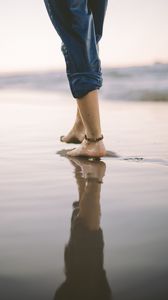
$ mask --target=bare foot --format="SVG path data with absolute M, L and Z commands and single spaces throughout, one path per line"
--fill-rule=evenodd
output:
M 85 132 L 85 131 L 83 126 L 77 127 L 74 124 L 74 126 L 66 136 L 62 136 L 60 137 L 60 141 L 67 143 L 74 143 L 78 144 L 82 142 L 84 138 Z
M 70 156 L 77 156 L 94 157 L 102 157 L 106 155 L 106 150 L 103 141 L 101 140 L 97 142 L 89 142 L 85 139 L 84 139 L 80 146 L 72 150 L 67 152 L 67 155 Z

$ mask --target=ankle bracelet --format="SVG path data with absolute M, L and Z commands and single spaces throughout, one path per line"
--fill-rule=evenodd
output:
M 92 138 L 88 138 L 85 133 L 85 139 L 90 142 L 97 142 L 103 139 L 104 138 L 102 134 L 99 138 L 94 139 Z

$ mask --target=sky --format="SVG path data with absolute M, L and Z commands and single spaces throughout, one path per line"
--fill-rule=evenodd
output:
M 168 62 L 168 23 L 167 19 L 168 5 L 168 0 L 108 0 L 108 6 L 105 20 L 103 37 L 100 43 L 100 56 L 103 67 L 139 65 L 150 64 L 156 62 Z M 13 0 L 0 1 L 0 72 L 30 71 L 39 70 L 51 70 L 63 68 L 65 67 L 64 59 L 60 49 L 61 41 L 50 21 L 43 0 Z

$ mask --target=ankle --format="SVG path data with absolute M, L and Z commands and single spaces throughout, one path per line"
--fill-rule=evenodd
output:
M 85 133 L 85 140 L 87 140 L 89 142 L 98 142 L 102 140 L 103 140 L 104 137 L 103 134 L 98 135 L 100 136 L 96 136 L 88 137 L 87 133 L 86 135 Z

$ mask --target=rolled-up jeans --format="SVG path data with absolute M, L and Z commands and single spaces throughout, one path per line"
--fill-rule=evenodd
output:
M 87 94 L 90 91 L 98 89 L 102 86 L 102 79 L 101 62 L 99 56 L 99 49 L 98 44 L 102 36 L 104 20 L 108 0 L 44 0 L 50 18 L 56 30 L 62 41 L 61 49 L 65 59 L 66 65 L 66 71 L 71 91 L 74 98 L 81 98 Z

